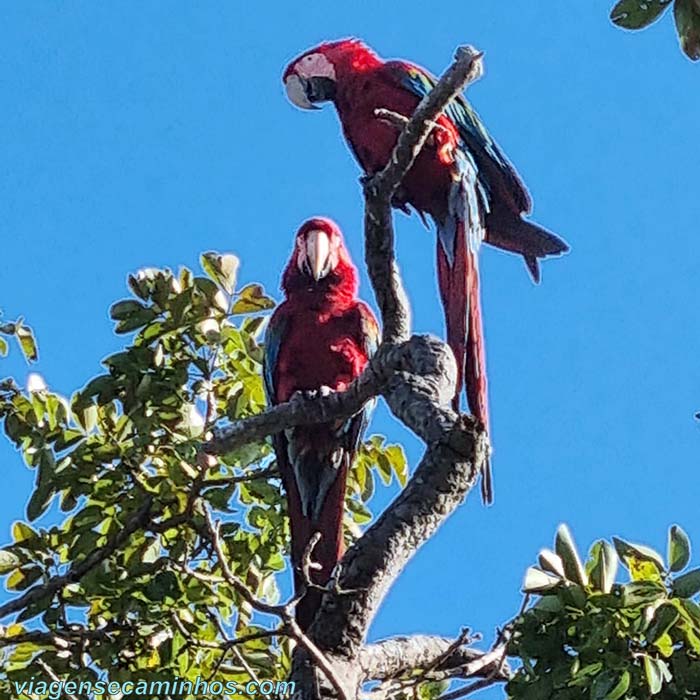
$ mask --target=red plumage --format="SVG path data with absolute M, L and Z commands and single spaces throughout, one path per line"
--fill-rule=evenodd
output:
M 377 326 L 371 310 L 357 298 L 358 276 L 336 224 L 325 218 L 315 218 L 306 222 L 299 230 L 292 255 L 283 275 L 284 302 L 274 312 L 266 333 L 265 366 L 266 390 L 271 404 L 286 402 L 297 392 L 342 391 L 362 372 L 376 344 Z M 350 419 L 330 424 L 297 427 L 274 437 L 275 451 L 287 497 L 292 539 L 291 555 L 297 591 L 304 583 L 299 566 L 313 532 L 322 534 L 311 558 L 321 567 L 310 572 L 312 581 L 321 586 L 326 584 L 343 551 L 342 523 L 347 472 L 351 465 L 367 422 L 369 408 Z M 309 589 L 297 607 L 297 618 L 302 628 L 308 627 L 320 602 L 320 591 Z
M 428 141 L 404 179 L 393 204 L 405 210 L 410 206 L 434 219 L 438 232 L 437 259 L 439 288 L 446 319 L 447 339 L 456 357 L 459 372 L 455 408 L 459 408 L 459 394 L 464 383 L 471 413 L 489 430 L 484 341 L 479 289 L 478 248 L 481 240 L 522 255 L 535 281 L 539 281 L 539 258 L 566 251 L 569 247 L 555 235 L 520 217 L 531 210 L 530 196 L 516 173 L 467 102 L 460 96 L 440 115 Z M 358 40 L 344 40 L 322 44 L 305 52 L 288 66 L 283 76 L 290 99 L 301 108 L 312 108 L 319 102 L 332 101 L 338 112 L 346 139 L 366 174 L 376 173 L 386 165 L 396 144 L 398 129 L 395 121 L 378 115 L 377 110 L 387 110 L 409 118 L 425 94 L 431 90 L 435 80 L 422 68 L 400 61 L 384 61 Z M 492 502 L 491 481 L 488 465 L 481 487 L 485 502 Z

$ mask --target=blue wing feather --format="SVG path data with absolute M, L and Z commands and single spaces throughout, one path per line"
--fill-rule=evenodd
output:
M 283 340 L 287 324 L 287 318 L 277 310 L 271 317 L 267 327 L 264 339 L 263 374 L 265 392 L 269 406 L 277 403 L 275 381 L 274 379 L 281 345 Z
M 375 317 L 369 307 L 362 302 L 358 303 L 358 309 L 360 317 L 360 326 L 363 344 L 363 348 L 368 358 L 370 358 L 376 353 L 380 340 L 380 331 Z M 371 416 L 376 406 L 377 402 L 376 397 L 366 403 L 361 412 L 360 421 L 355 442 L 355 450 L 369 424 Z
M 366 304 L 358 302 L 358 310 L 360 317 L 360 327 L 363 343 L 363 348 L 368 358 L 371 358 L 376 352 L 379 345 L 380 335 L 379 328 L 375 316 Z
M 499 184 L 491 181 L 495 175 L 503 179 L 506 187 L 513 197 L 522 212 L 529 213 L 531 206 L 530 196 L 515 170 L 497 144 L 490 136 L 476 112 L 462 95 L 458 95 L 445 110 L 445 114 L 456 126 L 469 156 L 478 167 L 481 185 L 489 192 Z M 419 67 L 399 61 L 390 61 L 386 65 L 400 85 L 422 99 L 433 89 L 437 82 L 434 77 Z

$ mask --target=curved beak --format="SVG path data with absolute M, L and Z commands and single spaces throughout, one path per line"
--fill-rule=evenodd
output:
M 313 230 L 306 236 L 306 255 L 311 273 L 316 283 L 330 272 L 330 240 L 328 234 L 321 230 Z
M 321 76 L 304 78 L 296 74 L 291 74 L 285 81 L 285 85 L 288 98 L 293 104 L 302 109 L 320 109 L 316 105 L 316 103 L 335 100 L 336 90 L 336 84 L 334 79 Z
M 296 106 L 302 109 L 320 109 L 313 104 L 307 95 L 308 87 L 308 80 L 293 74 L 288 77 L 285 82 L 285 86 L 288 99 Z

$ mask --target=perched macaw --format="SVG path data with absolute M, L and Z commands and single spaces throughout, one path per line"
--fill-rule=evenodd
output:
M 298 231 L 290 260 L 283 274 L 282 283 L 285 299 L 272 314 L 265 338 L 264 376 L 267 397 L 270 404 L 285 402 L 298 392 L 312 395 L 344 390 L 363 370 L 378 345 L 378 325 L 370 308 L 357 298 L 358 274 L 346 249 L 340 229 L 333 221 L 325 218 L 313 218 L 305 222 Z M 301 570 L 302 558 L 312 535 L 317 531 L 322 535 L 311 557 L 321 568 L 310 570 L 311 580 L 320 587 L 326 584 L 343 551 L 342 525 L 347 474 L 366 428 L 372 406 L 367 404 L 362 411 L 349 419 L 327 424 L 296 427 L 274 436 L 275 453 L 287 497 L 291 531 L 291 555 L 297 591 L 304 583 Z M 320 592 L 310 588 L 296 608 L 298 622 L 304 629 L 308 627 L 320 603 Z
M 437 258 L 439 287 L 445 315 L 448 341 L 457 359 L 459 374 L 454 408 L 458 408 L 462 382 L 466 384 L 467 401 L 473 414 L 488 431 L 489 425 L 484 347 L 479 292 L 478 249 L 482 239 L 495 246 L 522 255 L 535 282 L 540 280 L 539 259 L 568 251 L 567 244 L 552 233 L 521 217 L 531 211 L 531 199 L 522 181 L 463 96 L 455 98 L 438 119 L 427 144 L 405 178 L 393 204 L 406 212 L 410 206 L 433 220 L 438 233 Z M 402 61 L 384 61 L 359 40 L 350 39 L 320 44 L 290 62 L 283 75 L 288 97 L 298 108 L 315 109 L 318 102 L 334 102 L 346 139 L 365 173 L 372 174 L 384 168 L 396 142 L 401 121 L 376 111 L 385 110 L 409 118 L 422 98 L 431 90 L 437 80 L 421 67 Z M 492 501 L 490 475 L 487 467 L 481 486 L 485 502 Z

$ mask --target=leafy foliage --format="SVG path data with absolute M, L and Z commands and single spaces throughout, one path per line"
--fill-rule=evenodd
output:
M 678 36 L 683 50 L 690 59 L 695 61 L 700 59 L 700 0 L 620 0 L 613 8 L 610 15 L 612 22 L 623 28 L 631 30 L 637 30 L 645 28 L 660 18 L 665 11 L 674 3 L 674 15 Z
M 28 363 L 35 362 L 38 358 L 38 349 L 32 329 L 24 323 L 23 317 L 19 317 L 15 322 L 0 322 L 0 352 L 0 358 L 6 357 L 9 351 L 9 347 L 8 338 L 14 337 L 23 355 Z M 2 313 L 0 310 L 0 321 L 2 318 Z
M 674 7 L 674 15 L 676 26 L 682 49 L 691 60 L 695 61 L 700 60 L 700 0 L 676 0 Z
M 224 576 L 206 526 L 208 514 L 221 521 L 220 539 L 231 570 L 258 599 L 275 604 L 279 598 L 278 579 L 285 566 L 289 533 L 272 450 L 267 441 L 245 446 L 217 460 L 198 451 L 200 441 L 217 423 L 256 414 L 265 408 L 261 371 L 262 351 L 259 339 L 266 311 L 275 305 L 258 284 L 237 287 L 238 260 L 234 256 L 207 253 L 202 256 L 203 277 L 183 268 L 177 275 L 169 270 L 145 269 L 127 279 L 132 295 L 111 306 L 116 333 L 131 336 L 123 350 L 104 359 L 105 370 L 69 398 L 54 393 L 39 381 L 24 392 L 9 378 L 0 384 L 0 413 L 6 433 L 37 477 L 26 510 L 26 521 L 14 523 L 11 543 L 0 551 L 0 574 L 15 597 L 0 609 L 0 614 L 15 613 L 13 622 L 0 630 L 0 695 L 9 696 L 11 682 L 45 676 L 44 664 L 59 676 L 92 682 L 107 675 L 111 681 L 210 678 L 247 683 L 253 673 L 266 680 L 284 679 L 289 666 L 289 642 L 274 635 L 275 625 L 251 610 Z M 401 449 L 375 436 L 369 440 L 351 477 L 348 498 L 348 521 L 367 522 L 375 472 L 384 480 L 406 480 L 406 463 Z M 29 360 L 33 357 L 22 321 L 0 327 L 0 332 L 16 335 Z
M 670 528 L 667 560 L 652 549 L 614 538 L 612 543 L 602 540 L 593 544 L 586 562 L 582 565 L 568 528 L 562 525 L 557 534 L 555 552 L 544 550 L 539 557 L 539 566 L 527 569 L 524 592 L 538 595 L 537 601 L 515 620 L 509 653 L 521 659 L 522 665 L 507 687 L 509 697 L 527 700 L 550 698 L 557 700 L 642 698 L 653 696 L 665 699 L 695 697 L 700 691 L 700 606 L 696 603 L 700 589 L 700 567 L 683 573 L 690 560 L 690 544 L 687 536 L 678 525 Z M 619 562 L 627 572 L 627 582 L 616 581 Z

